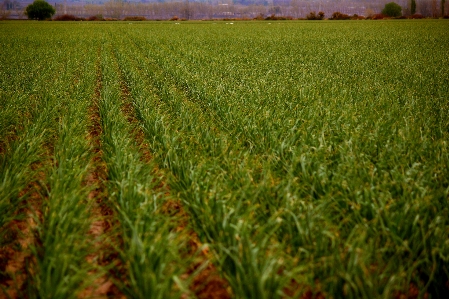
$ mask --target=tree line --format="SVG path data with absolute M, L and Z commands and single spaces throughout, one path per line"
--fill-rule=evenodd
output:
M 355 15 L 369 17 L 381 13 L 388 1 L 321 1 L 287 0 L 256 1 L 252 4 L 246 5 L 236 1 L 224 0 L 220 3 L 211 1 L 205 2 L 182 0 L 146 3 L 140 2 L 128 2 L 121 0 L 110 0 L 101 4 L 73 3 L 60 2 L 53 5 L 56 16 L 69 15 L 86 18 L 93 16 L 114 19 L 122 19 L 128 17 L 139 16 L 155 20 L 164 20 L 173 18 L 186 19 L 244 19 L 263 18 L 271 16 L 294 18 L 307 18 L 314 12 L 316 16 L 320 11 L 325 15 L 321 18 L 331 18 L 335 12 L 349 16 Z M 439 17 L 447 15 L 449 11 L 449 2 L 442 0 L 398 0 L 394 2 L 401 7 L 401 15 L 407 16 L 419 13 L 424 17 Z M 0 18 L 26 18 L 25 5 L 17 0 L 2 0 L 0 7 Z

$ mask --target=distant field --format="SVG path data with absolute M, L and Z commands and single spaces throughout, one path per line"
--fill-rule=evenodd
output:
M 449 298 L 449 20 L 393 20 L 389 21 L 189 22 L 63 22 L 0 22 L 0 292 L 15 298 L 191 298 L 418 298 Z

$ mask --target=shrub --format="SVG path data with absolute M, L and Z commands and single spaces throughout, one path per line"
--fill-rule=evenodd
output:
M 389 2 L 391 3 L 387 3 L 381 13 L 387 16 L 392 17 L 400 17 L 402 14 L 402 7 L 397 4 L 394 2 Z
M 0 9 L 0 20 L 6 20 L 10 17 L 11 13 L 11 11 L 9 10 Z M 0 6 L 1 8 L 1 4 Z
M 146 21 L 146 18 L 142 16 L 128 16 L 123 19 L 125 21 Z
M 94 16 L 91 16 L 86 20 L 91 21 L 104 21 L 103 15 L 102 14 L 98 14 Z
M 339 12 L 334 12 L 331 17 L 330 20 L 347 20 L 351 18 L 346 14 L 343 14 Z
M 381 20 L 387 18 L 388 18 L 388 16 L 383 14 L 376 14 L 372 16 L 371 19 L 374 20 Z
M 409 15 L 409 19 L 422 19 L 425 17 L 421 14 L 418 13 L 414 14 L 410 16 Z
M 316 12 L 313 11 L 309 13 L 306 17 L 308 20 L 315 20 L 316 18 Z
M 317 12 L 313 11 L 311 12 L 307 15 L 307 19 L 310 20 L 323 20 L 325 15 L 325 13 L 321 11 L 317 14 L 315 13 Z
M 254 18 L 254 20 L 264 20 L 265 19 L 263 14 L 261 12 L 259 15 Z
M 352 15 L 354 16 L 348 17 L 352 20 L 365 20 L 365 17 L 357 14 Z
M 82 19 L 80 18 L 79 18 L 73 15 L 67 14 L 62 14 L 64 15 L 57 16 L 53 19 L 56 21 L 78 21 Z
M 55 9 L 49 4 L 45 1 L 41 0 L 35 0 L 34 2 L 26 7 L 25 12 L 29 19 L 33 19 L 42 20 L 51 18 L 55 13 Z
M 275 16 L 273 13 L 272 15 L 264 19 L 267 20 L 293 20 L 293 17 L 289 16 Z

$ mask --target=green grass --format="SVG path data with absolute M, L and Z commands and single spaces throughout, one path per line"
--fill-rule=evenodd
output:
M 88 190 L 80 182 L 85 178 L 91 152 L 85 141 L 89 103 L 94 95 L 95 58 L 101 67 L 101 85 L 99 105 L 102 131 L 101 147 L 107 170 L 106 193 L 117 214 L 118 231 L 122 238 L 118 251 L 126 273 L 118 288 L 132 298 L 179 298 L 189 282 L 181 279 L 193 260 L 186 258 L 184 238 L 175 231 L 177 220 L 160 212 L 167 195 L 157 187 L 163 179 L 170 187 L 169 198 L 182 201 L 191 225 L 203 243 L 209 244 L 214 263 L 229 283 L 235 298 L 272 298 L 299 297 L 310 288 L 314 292 L 322 292 L 326 298 L 392 298 L 399 292 L 407 292 L 411 283 L 417 286 L 422 297 L 427 291 L 432 298 L 445 298 L 449 291 L 445 286 L 449 278 L 449 81 L 448 22 L 444 20 L 392 20 L 353 22 L 236 22 L 232 25 L 208 22 L 186 22 L 177 26 L 170 22 L 120 23 L 46 23 L 8 22 L 0 25 L 0 43 L 5 50 L 0 56 L 1 70 L 0 74 L 1 121 L 3 179 L 0 206 L 4 211 L 33 178 L 30 165 L 39 159 L 41 147 L 47 142 L 53 144 L 53 166 L 47 166 L 49 191 L 41 234 L 55 236 L 46 224 L 57 220 L 50 211 L 70 209 L 65 226 L 55 226 L 75 240 L 82 240 L 91 221 L 85 205 Z M 76 241 L 70 274 L 53 274 L 54 294 L 75 293 L 85 287 L 78 278 L 91 268 L 83 262 L 92 249 L 88 242 Z M 134 133 L 138 128 L 143 131 L 152 155 L 151 162 L 143 162 Z M 122 109 L 125 102 L 132 105 L 138 123 L 129 123 Z M 53 237 L 41 246 L 50 248 L 62 242 Z M 54 260 L 57 254 L 45 251 L 42 260 Z M 31 42 L 36 53 L 19 51 Z M 0 219 L 3 226 L 14 216 L 12 212 Z M 13 65 L 31 66 L 29 72 L 23 73 Z M 28 141 L 31 146 L 26 156 L 21 149 Z M 46 139 L 39 134 L 47 126 L 50 133 Z M 156 176 L 156 168 L 162 168 L 167 177 Z M 47 46 L 64 41 L 63 48 Z M 50 58 L 38 64 L 39 57 Z M 63 285 L 57 281 L 68 276 Z

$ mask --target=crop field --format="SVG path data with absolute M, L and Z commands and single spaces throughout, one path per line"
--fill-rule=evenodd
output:
M 383 21 L 199 22 L 0 22 L 0 298 L 449 298 L 449 20 L 387 20 Z

